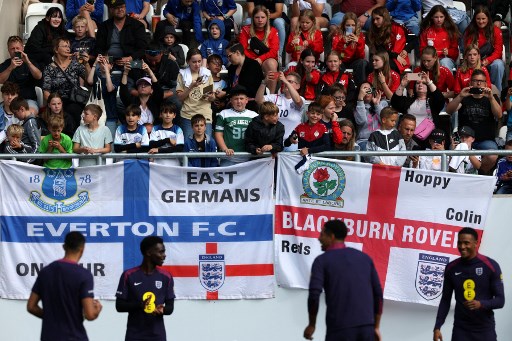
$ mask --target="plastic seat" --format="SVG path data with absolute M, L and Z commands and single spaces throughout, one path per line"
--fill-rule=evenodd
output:
M 25 27 L 23 37 L 26 41 L 30 36 L 31 32 L 38 23 L 40 21 L 45 17 L 47 12 L 49 8 L 54 7 L 59 7 L 63 15 L 63 19 L 65 20 L 65 13 L 64 8 L 61 4 L 57 3 L 33 3 L 28 6 L 27 13 L 25 19 Z

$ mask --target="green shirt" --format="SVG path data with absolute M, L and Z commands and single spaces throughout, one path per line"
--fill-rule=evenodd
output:
M 44 162 L 43 166 L 47 168 L 51 168 L 53 169 L 57 168 L 64 169 L 70 168 L 72 164 L 72 159 L 48 159 Z M 61 138 L 60 143 L 62 147 L 66 150 L 66 153 L 73 154 L 73 143 L 71 139 L 68 135 L 61 133 Z M 43 138 L 39 147 L 39 153 L 48 153 L 49 141 L 53 139 L 51 133 Z M 57 148 L 53 148 L 51 153 L 56 154 L 62 154 Z
M 254 117 L 259 116 L 256 112 L 249 110 L 245 110 L 241 112 L 238 112 L 232 109 L 225 109 L 218 114 L 215 128 L 215 132 L 222 132 L 225 143 L 228 148 L 232 149 L 236 152 L 245 152 L 245 131 Z

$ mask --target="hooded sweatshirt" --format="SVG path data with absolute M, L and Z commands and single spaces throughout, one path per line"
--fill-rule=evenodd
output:
M 213 19 L 208 27 L 208 39 L 203 42 L 201 46 L 201 54 L 204 59 L 213 54 L 221 56 L 224 65 L 228 65 L 228 61 L 226 53 L 226 48 L 229 42 L 223 38 L 225 33 L 225 27 L 223 21 L 219 19 Z M 218 26 L 220 30 L 220 34 L 218 39 L 214 39 L 211 35 L 210 30 L 213 24 Z

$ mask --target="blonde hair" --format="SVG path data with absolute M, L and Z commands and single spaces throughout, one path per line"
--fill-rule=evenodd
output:
M 17 136 L 21 137 L 23 134 L 24 130 L 23 126 L 22 126 L 18 124 L 12 124 L 10 125 L 9 125 L 6 132 L 9 137 Z
M 467 57 L 468 53 L 474 50 L 478 52 L 479 57 L 477 61 L 477 63 L 474 69 L 476 70 L 482 68 L 480 51 L 478 47 L 474 45 L 470 45 L 465 49 L 463 57 L 463 61 L 459 69 L 463 72 L 467 72 L 470 68 L 467 61 Z
M 78 15 L 74 17 L 72 21 L 72 27 L 75 27 L 76 24 L 80 22 L 80 23 L 84 23 L 87 27 L 87 24 L 88 22 L 86 18 L 80 15 Z
M 316 30 L 316 18 L 312 10 L 302 10 L 299 15 L 298 21 L 300 22 L 301 18 L 306 18 L 310 19 L 313 23 L 311 27 L 308 31 L 308 39 L 314 39 L 314 37 Z M 296 29 L 296 34 L 299 35 L 302 33 L 301 29 L 299 24 Z
M 85 106 L 83 112 L 88 111 L 97 117 L 98 121 L 101 118 L 103 111 L 101 107 L 99 105 L 95 104 L 89 104 Z
M 255 6 L 253 11 L 251 24 L 250 27 L 250 36 L 252 37 L 256 37 L 256 31 L 254 28 L 254 18 L 257 13 L 262 12 L 266 15 L 267 19 L 264 29 L 264 34 L 263 43 L 268 46 L 268 38 L 270 34 L 271 29 L 270 22 L 270 13 L 268 9 L 264 6 L 260 5 L 256 5 L 258 6 Z
M 272 102 L 268 101 L 261 103 L 259 110 L 259 115 L 262 117 L 269 115 L 273 115 L 279 113 L 279 109 L 277 105 Z
M 60 116 L 53 116 L 49 118 L 48 127 L 48 129 L 63 129 L 65 124 L 64 118 Z
M 355 25 L 355 31 L 352 33 L 358 37 L 360 37 L 359 36 L 361 32 L 361 28 L 359 24 L 357 15 L 355 13 L 351 12 L 346 12 L 341 22 L 339 27 L 337 27 L 339 33 L 343 34 L 347 33 L 345 31 L 345 26 L 347 21 L 350 20 L 354 21 Z M 358 42 L 351 42 L 351 44 L 355 44 Z

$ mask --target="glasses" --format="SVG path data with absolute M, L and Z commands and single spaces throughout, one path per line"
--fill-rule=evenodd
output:
M 294 80 L 287 80 L 289 83 L 300 84 L 300 83 Z
M 471 83 L 480 84 L 482 84 L 486 82 L 486 80 L 483 80 L 473 79 L 472 78 Z
M 335 101 L 342 101 L 346 100 L 346 97 L 342 96 L 334 96 L 333 99 L 334 97 Z

